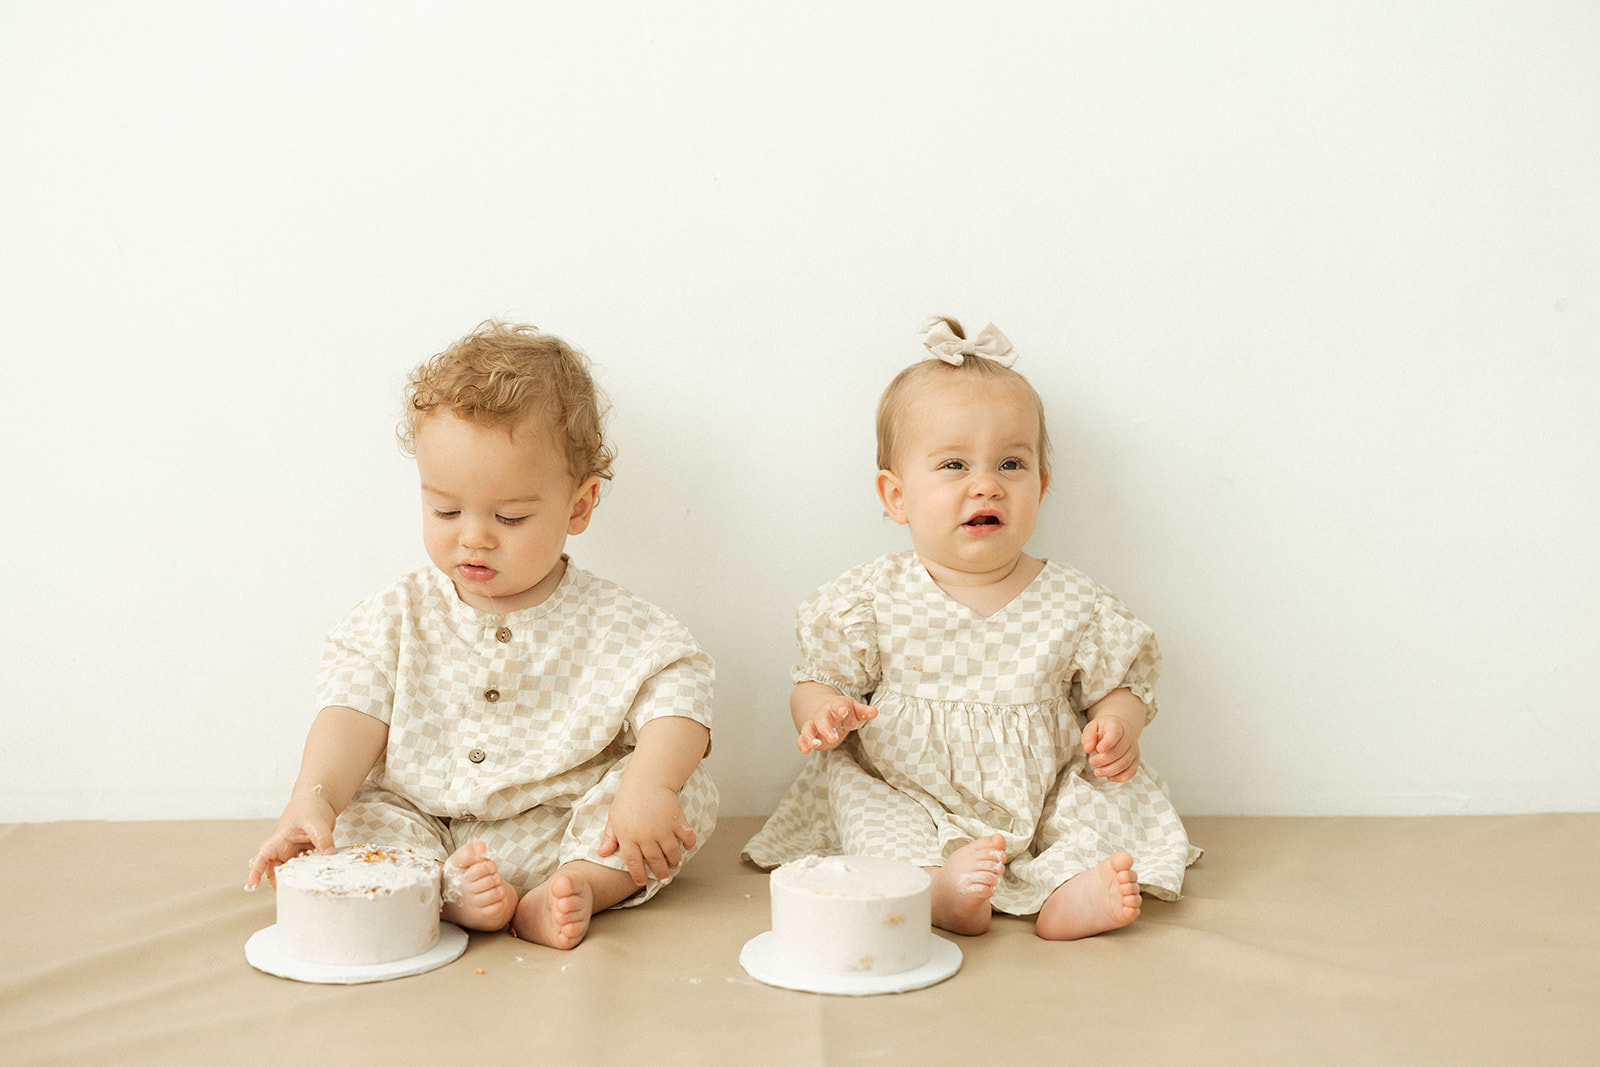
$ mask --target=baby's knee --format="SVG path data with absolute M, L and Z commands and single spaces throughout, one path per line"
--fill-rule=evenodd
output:
M 409 848 L 418 854 L 444 862 L 450 855 L 453 847 L 448 833 L 441 821 L 428 816 L 391 794 L 369 793 L 364 790 L 341 813 L 334 827 L 335 844 L 340 847 L 369 844 Z
M 678 793 L 679 803 L 686 823 L 695 834 L 696 840 L 694 847 L 685 851 L 685 857 L 699 850 L 711 836 L 715 829 L 720 805 L 720 795 L 714 783 L 704 769 L 697 767 Z

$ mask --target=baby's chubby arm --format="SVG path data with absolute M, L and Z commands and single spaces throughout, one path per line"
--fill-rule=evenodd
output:
M 812 681 L 802 681 L 796 685 L 791 694 L 791 714 L 798 733 L 797 745 L 801 752 L 809 754 L 813 750 L 829 750 L 838 746 L 847 735 L 878 715 L 875 707 L 856 702 L 830 686 Z
M 620 852 L 632 880 L 641 887 L 647 884 L 646 868 L 659 879 L 667 878 L 680 864 L 684 849 L 692 849 L 698 839 L 683 814 L 677 794 L 706 754 L 711 736 L 708 727 L 684 716 L 665 716 L 650 720 L 639 729 L 638 741 L 624 770 L 618 792 L 611 805 L 599 855 L 607 856 Z
M 1147 708 L 1143 701 L 1127 688 L 1118 688 L 1086 709 L 1087 723 L 1082 734 L 1082 743 L 1090 765 L 1097 776 L 1116 782 L 1123 782 L 1132 778 L 1137 771 L 1139 762 L 1138 738 L 1146 722 Z
M 388 726 L 384 722 L 349 707 L 331 706 L 321 710 L 308 735 L 299 774 L 289 800 L 272 834 L 263 842 L 250 862 L 245 889 L 254 889 L 264 875 L 270 878 L 277 866 L 310 847 L 320 852 L 333 851 L 333 828 L 339 813 L 348 805 L 386 745 Z

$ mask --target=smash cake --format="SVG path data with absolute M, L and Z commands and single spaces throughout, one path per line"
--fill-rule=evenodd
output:
M 439 932 L 441 864 L 407 849 L 356 845 L 331 854 L 305 853 L 282 864 L 276 872 L 276 904 L 279 941 L 284 950 L 298 959 L 315 963 L 355 965 L 378 964 L 420 955 L 436 944 Z
M 468 939 L 458 927 L 440 922 L 442 865 L 407 848 L 364 845 L 343 848 L 331 854 L 303 853 L 276 868 L 276 924 L 256 933 L 246 945 L 246 958 L 254 966 L 269 973 L 305 981 L 349 983 L 377 980 L 418 973 L 447 963 L 461 955 Z
M 770 877 L 771 930 L 748 943 L 740 959 L 746 970 L 760 981 L 789 988 L 826 993 L 859 994 L 909 991 L 944 979 L 960 967 L 960 949 L 931 932 L 931 879 L 926 872 L 912 864 L 865 856 L 810 856 L 777 868 Z

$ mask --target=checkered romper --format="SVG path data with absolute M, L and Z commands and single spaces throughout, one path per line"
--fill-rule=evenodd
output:
M 608 810 L 642 726 L 660 716 L 683 716 L 710 726 L 713 689 L 713 662 L 678 621 L 617 585 L 569 564 L 557 589 L 541 604 L 504 615 L 485 614 L 460 601 L 449 578 L 430 565 L 408 574 L 356 607 L 326 640 L 318 690 L 319 706 L 347 706 L 389 724 L 386 749 L 336 826 L 336 842 L 407 845 L 441 860 L 472 839 L 486 841 L 504 877 L 522 894 L 545 880 L 564 862 L 581 858 L 622 870 L 620 855 L 598 856 Z M 678 796 L 701 847 L 715 828 L 718 793 L 703 769 L 697 769 Z M 639 904 L 662 885 L 652 875 L 645 891 L 624 903 Z
M 977 837 L 999 832 L 1006 838 L 1007 866 L 991 904 L 1001 912 L 1033 915 L 1056 887 L 1121 849 L 1132 853 L 1142 890 L 1163 899 L 1177 899 L 1185 868 L 1198 857 L 1158 775 L 1146 764 L 1125 784 L 1095 778 L 1080 747 L 1083 710 L 1120 686 L 1131 689 L 1155 715 L 1153 691 L 1161 657 L 1152 632 L 1105 590 L 1068 566 L 1053 562 L 1005 608 L 986 618 L 953 600 L 931 579 L 914 552 L 906 550 L 853 569 L 812 595 L 800 608 L 797 631 L 803 661 L 793 679 L 819 681 L 878 708 L 880 714 L 831 752 L 813 754 L 764 827 L 745 845 L 744 856 L 765 868 L 810 854 L 869 854 L 930 866 Z

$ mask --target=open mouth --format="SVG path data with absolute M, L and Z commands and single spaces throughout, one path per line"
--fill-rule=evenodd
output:
M 990 526 L 997 526 L 1002 525 L 1000 518 L 996 515 L 992 513 L 981 513 L 974 516 L 962 525 L 969 527 Z

